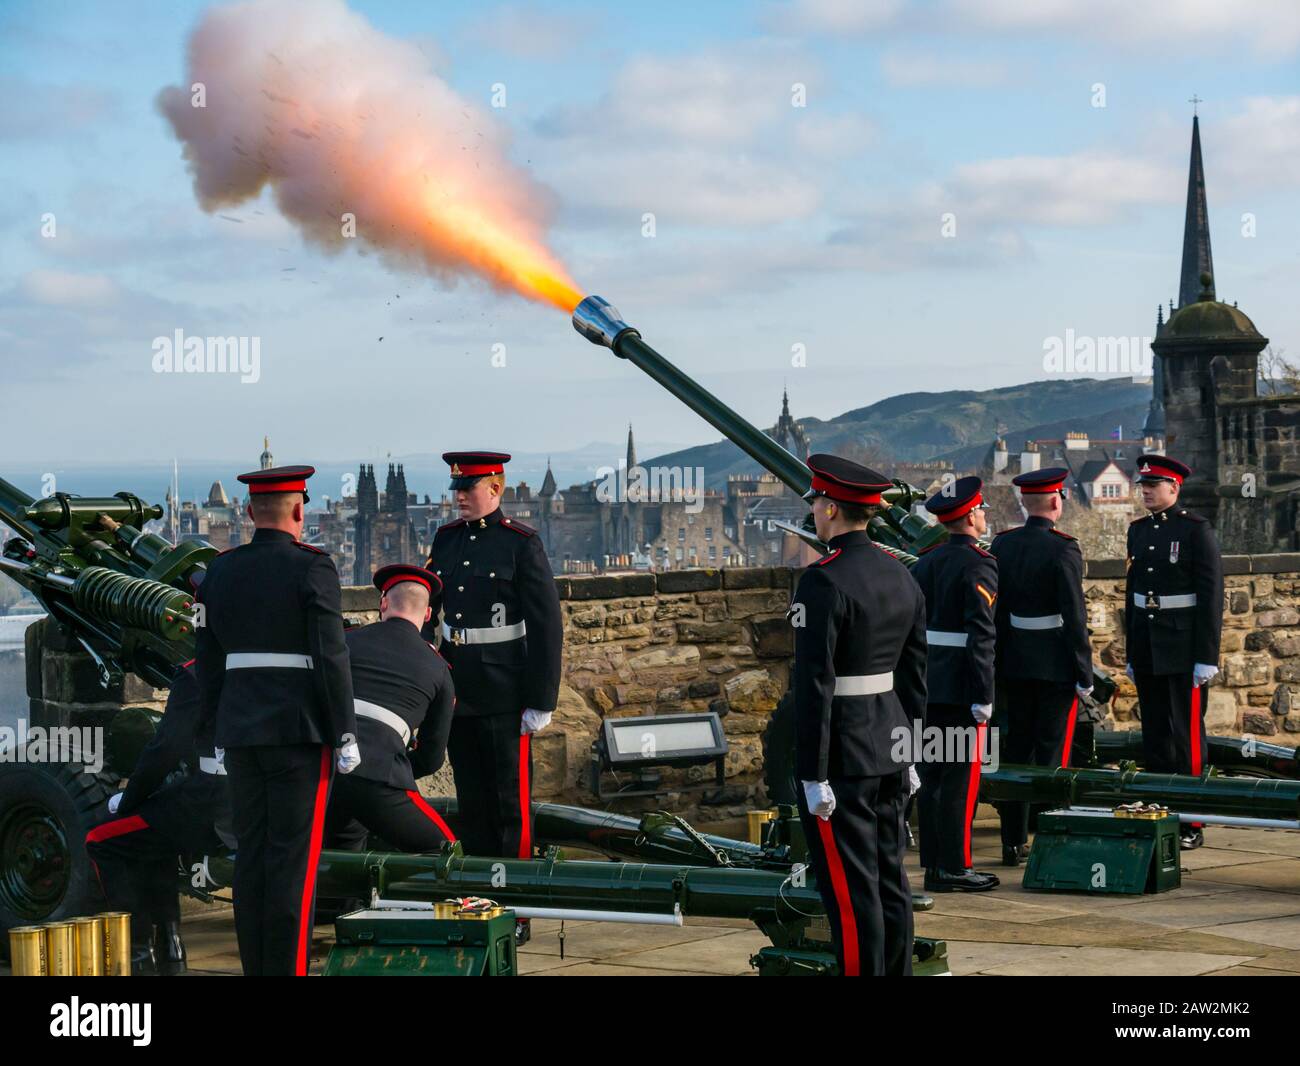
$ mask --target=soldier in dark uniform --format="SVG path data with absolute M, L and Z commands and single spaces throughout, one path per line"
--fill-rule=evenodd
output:
M 455 837 L 445 821 L 418 793 L 416 779 L 436 772 L 444 763 L 456 698 L 447 664 L 419 632 L 432 616 L 431 600 L 437 600 L 442 588 L 439 577 L 424 568 L 396 563 L 376 571 L 373 582 L 380 591 L 380 622 L 347 631 L 346 639 L 350 658 L 361 766 L 335 783 L 328 810 L 326 834 L 332 841 L 342 837 L 344 846 L 361 846 L 366 830 L 377 834 L 387 846 L 410 852 L 433 851 Z
M 994 698 L 995 608 L 998 586 L 998 561 L 979 546 L 976 539 L 987 531 L 981 480 L 973 476 L 954 480 L 926 501 L 925 507 L 948 529 L 949 539 L 923 552 L 912 571 L 926 598 L 928 647 L 926 731 L 943 730 L 944 755 L 939 759 L 924 757 L 918 766 L 921 782 L 918 804 L 920 823 L 920 855 L 926 891 L 984 891 L 998 886 L 998 877 L 972 869 L 971 830 L 977 804 L 981 759 Z
M 1178 498 L 1182 482 L 1192 471 L 1183 463 L 1163 455 L 1145 454 L 1138 458 L 1139 485 L 1148 515 L 1129 526 L 1127 549 L 1126 629 L 1127 671 L 1137 687 L 1146 771 L 1200 775 L 1208 761 L 1204 723 L 1209 683 L 1218 672 L 1224 590 L 1220 552 L 1208 520 L 1180 506 Z M 1204 842 L 1200 825 L 1184 825 L 1181 842 L 1184 848 L 1197 848 Z
M 332 770 L 348 773 L 359 764 L 351 679 L 341 611 L 341 592 L 336 568 L 327 553 L 300 542 L 311 466 L 266 469 L 238 476 L 249 488 L 248 513 L 256 528 L 252 541 L 213 558 L 196 597 L 202 612 L 197 632 L 197 669 L 204 717 L 215 720 L 216 739 L 230 780 L 237 851 L 234 876 L 235 921 L 241 959 L 245 975 L 307 975 L 317 869 Z
M 990 550 L 998 562 L 1000 586 L 996 609 L 997 639 L 996 681 L 1008 714 L 1004 759 L 1013 764 L 1068 767 L 1080 698 L 1091 694 L 1093 683 L 1083 586 L 1083 558 L 1077 540 L 1054 527 L 1061 515 L 1068 469 L 1047 468 L 1014 477 L 1027 517 L 1025 525 L 996 534 Z M 1027 853 L 1029 806 L 1023 802 L 1010 802 L 1000 805 L 1003 865 L 1018 866 Z
M 817 532 L 830 551 L 802 574 L 789 614 L 795 634 L 794 680 L 797 772 L 802 782 L 799 807 L 811 863 L 832 929 L 841 975 L 911 975 L 913 929 L 911 893 L 904 867 L 906 840 L 904 812 L 909 792 L 908 759 L 898 757 L 898 735 L 910 736 L 924 716 L 926 692 L 924 599 L 903 564 L 875 546 L 865 528 L 890 481 L 874 471 L 834 455 L 818 454 L 807 459 L 814 476 L 809 493 Z
M 162 719 L 129 776 L 127 787 L 110 798 L 107 809 L 112 817 L 87 833 L 86 846 L 110 908 L 131 913 L 133 975 L 176 975 L 186 971 L 186 954 L 181 936 L 177 858 L 218 852 L 233 847 L 228 780 L 215 752 L 211 723 L 200 729 L 200 704 L 193 660 L 177 670 Z M 182 769 L 184 776 L 167 778 Z
M 511 456 L 497 452 L 447 452 L 442 457 L 449 464 L 459 517 L 436 530 L 427 566 L 443 581 L 442 653 L 451 667 L 458 697 L 448 747 L 456 784 L 461 841 L 469 854 L 530 858 L 533 852 L 531 806 L 532 768 L 531 735 L 548 724 L 557 701 L 561 667 L 562 623 L 557 590 L 545 551 L 535 530 L 502 514 L 499 503 L 505 485 L 504 464 Z

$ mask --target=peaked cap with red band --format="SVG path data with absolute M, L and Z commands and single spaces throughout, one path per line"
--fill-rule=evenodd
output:
M 434 573 L 424 568 L 410 564 L 391 564 L 378 569 L 373 576 L 373 584 L 384 594 L 394 586 L 404 582 L 412 582 L 422 585 L 429 590 L 431 597 L 440 596 L 443 586 L 441 579 Z
M 941 522 L 947 523 L 958 520 L 983 503 L 982 490 L 982 480 L 974 476 L 966 476 L 957 479 L 930 497 L 925 504 L 925 508 Z
M 237 481 L 248 485 L 250 495 L 289 492 L 302 492 L 305 503 L 309 501 L 305 482 L 315 473 L 315 468 L 308 465 L 297 465 L 268 468 L 237 475 Z
M 1020 488 L 1022 494 L 1045 494 L 1058 492 L 1063 488 L 1065 480 L 1069 475 L 1069 471 L 1065 468 L 1050 467 L 1021 474 L 1012 479 L 1012 484 Z
M 504 464 L 510 461 L 511 454 L 492 451 L 463 451 L 442 453 L 442 460 L 449 464 L 452 478 L 451 485 L 452 490 L 469 488 L 481 477 L 504 473 Z
M 811 488 L 802 498 L 809 500 L 819 495 L 840 502 L 862 505 L 882 504 L 881 493 L 893 487 L 893 483 L 883 475 L 860 464 L 831 454 L 820 453 L 808 456 L 807 463 L 813 474 Z
M 1156 454 L 1143 454 L 1137 459 L 1138 482 L 1165 480 L 1181 485 L 1184 479 L 1191 474 L 1191 469 L 1184 464 L 1167 456 Z

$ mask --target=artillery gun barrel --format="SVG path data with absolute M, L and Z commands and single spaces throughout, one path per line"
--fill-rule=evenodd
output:
M 790 873 L 742 868 L 717 868 L 553 859 L 519 860 L 464 856 L 453 850 L 433 855 L 322 851 L 317 875 L 320 894 L 335 897 L 369 897 L 373 892 L 388 900 L 437 902 L 452 896 L 487 896 L 506 906 L 516 905 L 558 911 L 610 911 L 638 914 L 739 918 L 760 921 L 795 921 L 825 914 L 818 891 L 808 885 L 796 886 Z
M 647 344 L 638 331 L 623 320 L 617 309 L 600 296 L 585 297 L 573 312 L 572 320 L 575 330 L 595 344 L 610 348 L 617 356 L 633 363 L 740 447 L 753 459 L 776 476 L 796 493 L 802 495 L 811 486 L 812 474 L 805 464 L 693 380 Z
M 1300 828 L 1300 782 L 1253 777 L 1203 777 L 1097 769 L 1045 768 L 1006 764 L 995 771 L 980 776 L 980 798 L 986 802 L 1011 800 L 1060 806 L 1110 808 L 1134 802 L 1158 803 L 1177 812 L 1183 821 L 1203 821 L 1282 828 Z

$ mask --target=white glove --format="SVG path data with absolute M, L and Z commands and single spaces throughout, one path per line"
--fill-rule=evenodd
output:
M 115 814 L 117 811 L 124 793 L 120 791 L 111 796 L 107 803 L 108 810 L 110 814 Z
M 336 765 L 339 772 L 345 774 L 349 773 L 356 769 L 361 763 L 361 755 L 356 741 L 351 741 L 336 750 Z
M 1085 687 L 1076 683 L 1075 687 L 1077 695 L 1082 698 L 1090 696 L 1094 690 L 1094 686 L 1090 685 Z
M 521 722 L 521 736 L 541 731 L 550 724 L 553 712 L 529 708 L 524 710 Z
M 986 723 L 991 719 L 993 711 L 993 704 L 973 704 L 971 708 L 972 714 L 978 724 L 982 724 Z
M 1193 676 L 1195 685 L 1199 687 L 1212 680 L 1218 673 L 1220 668 L 1215 664 L 1210 664 L 1196 663 L 1194 666 Z
M 833 792 L 828 782 L 820 782 L 802 781 L 809 812 L 828 821 L 835 808 L 836 804 Z
M 914 765 L 908 765 L 908 783 L 909 787 L 908 792 L 909 796 L 916 794 L 920 790 L 921 784 L 919 775 Z
M 1135 680 L 1134 676 L 1134 672 L 1131 663 L 1126 663 L 1125 670 L 1126 674 L 1130 680 Z
M 224 768 L 224 763 L 225 749 L 220 747 L 213 747 L 214 755 L 216 762 Z

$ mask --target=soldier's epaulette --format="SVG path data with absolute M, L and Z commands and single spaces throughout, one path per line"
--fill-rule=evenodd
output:
M 513 520 L 509 518 L 502 518 L 501 523 L 503 526 L 516 532 L 530 537 L 536 535 L 536 530 L 522 523 Z
M 1056 528 L 1052 528 L 1048 531 L 1058 536 L 1070 541 L 1075 541 L 1077 538 Z
M 834 560 L 842 553 L 842 549 L 835 549 L 826 555 L 810 564 L 811 567 L 818 567 L 823 566 Z
M 1131 519 L 1130 525 L 1134 525 L 1151 517 L 1151 514 L 1146 514 L 1132 520 Z
M 940 543 L 933 544 L 923 549 L 917 553 L 918 557 L 926 554 L 942 546 L 948 542 L 938 542 Z
M 465 525 L 467 520 L 462 518 L 459 518 L 440 525 L 435 531 L 435 537 L 445 531 Z
M 1203 516 L 1181 508 L 1178 513 L 1180 516 L 1192 521 L 1202 523 L 1206 522 L 1209 520 Z
M 1022 525 L 1001 530 L 994 534 L 994 539 L 1007 533 L 1015 531 L 1023 528 Z
M 430 649 L 441 660 L 446 661 L 441 655 L 437 647 L 431 642 L 425 642 Z
M 296 540 L 293 542 L 296 547 L 313 552 L 317 554 L 328 556 L 330 553 L 319 547 Z
M 968 542 L 968 546 L 984 557 L 990 558 L 994 558 L 990 553 L 978 545 L 972 542 Z

